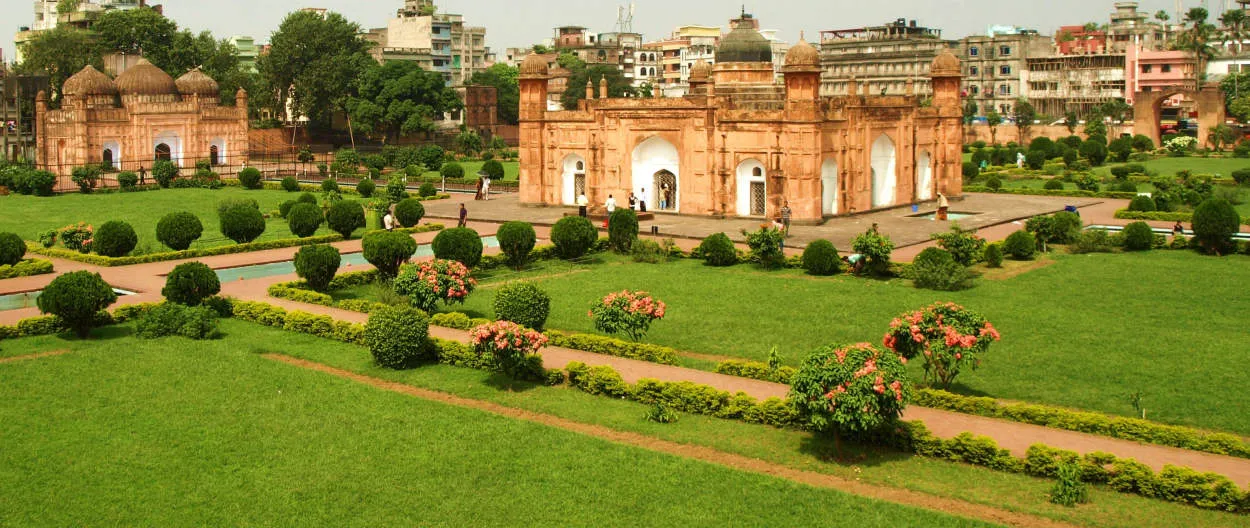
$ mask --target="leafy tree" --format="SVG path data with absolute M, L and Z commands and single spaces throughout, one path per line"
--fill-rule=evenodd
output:
M 482 151 L 483 143 L 481 137 L 476 131 L 465 129 L 460 132 L 455 139 L 458 149 L 465 154 L 470 154 Z
M 1211 129 L 1208 135 L 1208 142 L 1213 146 L 1216 151 L 1223 151 L 1224 146 L 1235 144 L 1240 135 L 1237 132 L 1226 124 L 1222 123 Z
M 58 14 L 68 14 L 77 11 L 81 4 L 81 0 L 59 0 L 57 4 L 56 10 Z
M 553 52 L 552 48 L 542 44 L 536 44 L 531 47 L 531 52 L 535 54 L 549 54 Z
M 1121 99 L 1116 99 L 1107 102 L 1099 106 L 1097 112 L 1102 115 L 1109 117 L 1113 120 L 1122 122 L 1130 120 L 1133 116 L 1134 108 Z
M 348 21 L 338 13 L 328 13 L 326 17 L 311 12 L 297 11 L 289 14 L 272 36 L 269 53 L 260 57 L 257 64 L 259 72 L 276 92 L 278 102 L 290 100 L 296 113 L 308 117 L 319 126 L 328 126 L 333 111 L 343 109 L 354 88 L 356 81 L 373 62 L 367 53 L 370 44 L 361 38 L 359 25 Z
M 1023 144 L 1030 128 L 1037 117 L 1036 111 L 1032 104 L 1025 98 L 1020 98 L 1015 102 L 1014 109 L 1014 120 L 1019 132 L 1019 140 Z
M 570 70 L 571 74 L 565 91 L 561 99 L 562 104 L 566 110 L 576 109 L 579 103 L 585 96 L 585 87 L 588 81 L 592 83 L 596 94 L 598 93 L 600 79 L 606 79 L 608 83 L 608 97 L 629 97 L 638 95 L 630 80 L 624 77 L 623 73 L 614 66 L 606 65 L 600 65 L 588 66 L 574 55 L 566 53 L 562 53 L 557 61 L 561 66 Z
M 1250 95 L 1242 96 L 1232 101 L 1228 108 L 1229 113 L 1240 121 L 1245 122 L 1250 119 Z
M 1066 113 L 1064 121 L 1064 126 L 1066 127 L 1070 134 L 1075 134 L 1076 129 L 1079 125 L 1079 117 L 1075 111 L 1070 111 Z
M 1084 130 L 1085 135 L 1089 138 L 1096 136 L 1106 137 L 1108 129 L 1104 121 L 1104 116 L 1098 112 L 1091 112 L 1086 119 L 1086 124 Z
M 498 63 L 485 70 L 477 72 L 471 77 L 469 84 L 476 85 L 491 86 L 496 89 L 497 97 L 497 109 L 499 121 L 504 124 L 514 125 L 518 123 L 519 109 L 519 69 L 503 63 Z
M 989 126 L 991 134 L 991 144 L 997 144 L 996 137 L 997 127 L 1002 124 L 1003 120 L 1002 116 L 996 110 L 991 110 L 986 117 L 988 126 Z
M 1247 37 L 1246 26 L 1248 20 L 1246 12 L 1240 9 L 1230 9 L 1221 14 L 1220 21 L 1223 26 L 1222 39 L 1236 43 L 1238 55 L 1243 51 L 1243 40 Z
M 1196 71 L 1204 73 L 1206 62 L 1215 57 L 1216 48 L 1211 44 L 1215 31 L 1215 27 L 1207 22 L 1209 13 L 1207 9 L 1200 7 L 1189 8 L 1184 18 L 1183 22 L 1190 27 L 1176 37 L 1175 48 L 1191 52 L 1195 55 Z
M 1166 10 L 1159 10 L 1154 14 L 1154 18 L 1160 22 L 1165 23 L 1169 21 L 1170 17 Z
M 963 119 L 965 125 L 971 125 L 973 122 L 979 110 L 977 103 L 972 99 L 968 99 L 965 103 L 963 111 Z
M 359 133 L 382 136 L 383 141 L 397 139 L 401 136 L 435 131 L 434 119 L 444 113 L 462 108 L 462 104 L 457 93 L 446 86 L 443 76 L 439 73 L 424 70 L 412 61 L 388 61 L 384 64 L 370 66 L 357 83 L 358 97 L 349 97 L 346 104 L 352 122 L 352 128 Z
M 102 70 L 103 66 L 99 45 L 95 42 L 89 33 L 64 24 L 48 31 L 40 32 L 30 41 L 22 44 L 23 61 L 15 68 L 18 74 L 29 75 L 44 74 L 49 76 L 50 85 L 54 92 L 48 96 L 59 103 L 61 87 L 65 80 L 89 64 Z
M 1237 99 L 1250 92 L 1250 72 L 1237 72 L 1230 73 L 1220 81 L 1220 87 L 1225 99 L 1225 104 L 1231 107 Z

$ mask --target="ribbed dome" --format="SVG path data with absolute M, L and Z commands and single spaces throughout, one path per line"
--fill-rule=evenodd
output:
M 217 82 L 202 72 L 198 67 L 190 71 L 179 78 L 175 82 L 178 92 L 184 96 L 197 95 L 204 97 L 217 97 L 219 93 L 219 87 Z
M 713 70 L 711 65 L 705 61 L 701 60 L 692 67 L 689 74 L 689 79 L 692 81 L 709 80 L 712 74 Z
M 523 61 L 520 66 L 520 75 L 545 76 L 549 73 L 547 60 L 538 54 L 530 53 Z
M 944 48 L 932 62 L 930 68 L 930 77 L 962 77 L 960 60 L 955 56 L 949 48 Z
M 800 41 L 792 47 L 787 52 L 784 65 L 788 67 L 819 67 L 820 59 L 818 50 L 804 39 L 800 37 Z
M 155 66 L 145 59 L 140 59 L 137 63 L 118 76 L 115 82 L 121 95 L 177 95 L 178 88 L 173 78 Z
M 92 66 L 88 65 L 65 81 L 62 88 L 62 94 L 69 96 L 115 95 L 119 92 L 116 84 L 109 77 Z
M 717 63 L 738 62 L 756 63 L 761 62 L 772 62 L 772 45 L 763 35 L 745 23 L 740 23 L 736 28 L 723 38 L 717 48 L 715 56 Z

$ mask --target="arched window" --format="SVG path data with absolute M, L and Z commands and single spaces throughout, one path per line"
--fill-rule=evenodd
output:
M 755 167 L 752 171 L 752 175 L 755 177 L 762 177 L 763 175 L 763 171 L 761 167 Z
M 103 167 L 107 170 L 111 170 L 114 165 L 114 155 L 112 149 L 107 148 L 103 150 L 102 157 L 102 163 Z
M 209 158 L 211 166 L 216 166 L 221 164 L 219 156 L 219 148 L 215 145 L 211 145 L 209 151 Z
M 165 143 L 161 143 L 155 146 L 154 159 L 157 160 L 171 161 L 171 149 L 169 145 Z

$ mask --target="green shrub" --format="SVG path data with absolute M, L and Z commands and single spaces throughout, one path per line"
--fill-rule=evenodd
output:
M 1032 170 L 1040 170 L 1044 167 L 1045 163 L 1048 158 L 1048 152 L 1041 150 L 1031 150 L 1026 153 L 1026 167 Z
M 264 233 L 266 225 L 264 217 L 260 211 L 252 207 L 244 205 L 235 205 L 220 213 L 219 220 L 221 233 L 228 238 L 240 244 L 252 242 Z
M 458 261 L 470 269 L 476 266 L 482 259 L 483 245 L 480 235 L 471 228 L 453 228 L 442 230 L 437 234 L 432 243 L 432 249 L 437 259 Z
M 1238 233 L 1241 221 L 1240 216 L 1230 203 L 1224 199 L 1213 198 L 1202 202 L 1194 211 L 1192 223 L 1194 237 L 1205 251 L 1219 255 L 1231 252 L 1234 248 L 1232 236 Z
M 248 167 L 241 170 L 237 176 L 242 187 L 246 189 L 257 190 L 263 189 L 262 176 L 259 170 L 253 167 Z
M 519 269 L 524 265 L 536 243 L 536 234 L 531 224 L 518 221 L 511 221 L 500 226 L 496 236 L 500 244 L 500 248 L 512 266 Z
M 220 293 L 220 282 L 215 272 L 205 264 L 198 262 L 188 262 L 177 266 L 170 272 L 166 279 L 166 283 L 161 293 L 169 302 L 190 306 L 198 306 L 207 298 Z
M 485 162 L 482 167 L 482 171 L 490 177 L 494 181 L 500 181 L 504 179 L 505 173 L 504 168 L 498 160 L 490 159 Z
M 284 191 L 289 192 L 297 192 L 301 189 L 298 181 L 295 177 L 291 176 L 286 176 L 281 181 L 281 187 Z
M 873 276 L 884 277 L 890 275 L 890 258 L 894 248 L 894 244 L 888 237 L 870 229 L 870 230 L 856 237 L 853 242 L 853 250 L 867 260 L 863 271 Z
M 729 266 L 737 264 L 739 260 L 734 244 L 725 233 L 716 233 L 704 239 L 696 250 L 697 254 L 701 255 L 707 265 L 719 267 Z
M 917 288 L 945 291 L 956 291 L 970 287 L 972 279 L 971 274 L 966 267 L 956 261 L 949 251 L 933 247 L 925 249 L 914 259 L 912 269 L 912 277 Z
M 980 174 L 980 169 L 977 163 L 969 161 L 970 162 L 964 162 L 962 166 L 962 174 L 964 182 L 967 183 L 974 181 Z
M 417 225 L 423 217 L 425 213 L 424 206 L 419 200 L 412 198 L 408 198 L 399 202 L 395 207 L 394 216 L 401 226 L 406 227 L 413 227 Z
M 308 192 L 304 192 L 297 198 L 297 203 L 304 203 L 314 205 L 318 205 L 319 201 L 316 196 Z
M 128 255 L 137 245 L 138 241 L 137 234 L 129 223 L 122 221 L 109 221 L 100 226 L 94 233 L 92 248 L 100 255 L 116 258 Z
M 19 236 L 13 233 L 8 232 L 0 233 L 0 266 L 14 266 L 23 260 L 27 249 L 24 240 Z
M 1044 189 L 1049 190 L 1064 190 L 1064 185 L 1062 181 L 1056 178 L 1047 180 L 1043 186 Z
M 1137 193 L 1137 186 L 1135 182 L 1129 181 L 1124 181 L 1116 183 L 1114 186 L 1110 187 L 1112 191 L 1118 192 Z
M 1071 507 L 1077 504 L 1084 504 L 1089 502 L 1089 487 L 1081 478 L 1081 467 L 1076 461 L 1060 465 L 1057 472 L 1058 481 L 1049 493 L 1049 499 L 1053 503 Z
M 1003 259 L 1003 251 L 1000 243 L 996 243 L 986 244 L 984 251 L 983 259 L 990 268 L 1001 268 Z
M 366 234 L 362 241 L 363 255 L 368 262 L 377 268 L 380 275 L 384 278 L 392 279 L 398 274 L 400 266 L 414 255 L 418 246 L 411 236 L 399 232 L 375 231 Z
M 1243 168 L 1232 171 L 1231 176 L 1237 184 L 1242 185 L 1250 184 L 1250 169 Z M 1250 157 L 1250 142 L 1243 142 L 1246 147 L 1248 157 Z
M 325 219 L 319 206 L 305 203 L 298 203 L 290 209 L 287 216 L 288 224 L 291 233 L 300 238 L 306 238 L 314 235 L 321 226 Z
M 676 351 L 671 348 L 660 345 L 632 342 L 604 336 L 588 334 L 569 334 L 549 329 L 545 334 L 549 337 L 549 346 L 556 346 L 619 357 L 669 365 L 675 365 L 678 357 Z
M 152 175 L 154 180 L 158 183 L 161 188 L 169 188 L 173 181 L 178 177 L 179 169 L 177 165 L 167 160 L 159 160 L 154 163 L 152 169 Z
M 152 339 L 173 336 L 179 336 L 195 340 L 209 339 L 216 334 L 218 314 L 213 309 L 202 306 L 192 307 L 171 303 L 162 303 L 148 310 L 138 321 L 136 327 L 136 335 L 141 338 Z
M 363 198 L 368 198 L 372 197 L 376 189 L 376 185 L 372 179 L 366 178 L 360 180 L 357 185 L 356 188 L 357 193 Z
M 906 377 L 906 370 L 899 356 L 892 353 L 883 353 L 874 345 L 860 344 L 846 347 L 826 346 L 807 357 L 798 372 L 794 375 L 787 400 L 797 412 L 801 422 L 822 433 L 837 435 L 870 433 L 893 425 L 910 399 L 911 386 Z M 875 372 L 875 376 L 864 376 L 862 371 Z
M 325 292 L 340 267 L 341 261 L 341 256 L 338 249 L 329 245 L 311 245 L 302 247 L 295 255 L 294 264 L 298 276 L 306 282 L 314 291 Z
M 958 263 L 966 267 L 974 264 L 981 258 L 986 241 L 982 238 L 977 236 L 973 232 L 962 230 L 957 224 L 953 224 L 948 232 L 934 234 L 933 237 L 941 248 L 947 250 Z
M 1132 222 L 1123 229 L 1124 239 L 1124 248 L 1131 251 L 1142 251 L 1151 249 L 1153 245 L 1155 236 L 1151 227 L 1145 222 Z
M 99 313 L 117 300 L 117 295 L 98 273 L 79 271 L 64 274 L 54 279 L 35 301 L 41 313 L 56 316 L 80 338 L 87 338 L 91 329 L 96 323 Z
M 442 177 L 451 180 L 464 178 L 465 171 L 462 165 L 453 162 L 443 165 L 439 171 Z
M 387 307 L 378 308 L 370 312 L 364 331 L 364 341 L 378 365 L 389 368 L 398 369 L 407 367 L 419 360 L 429 358 L 432 352 L 428 346 L 429 320 L 425 313 L 409 307 Z
M 159 220 L 156 229 L 157 239 L 172 250 L 179 251 L 186 250 L 197 240 L 202 236 L 203 228 L 201 221 L 191 212 L 175 212 L 166 215 Z
M 555 251 L 563 259 L 576 259 L 585 255 L 592 247 L 598 239 L 598 233 L 591 222 L 587 219 L 579 216 L 571 216 L 560 219 L 551 229 L 551 239 L 555 247 Z
M 988 178 L 985 184 L 986 187 L 994 191 L 1000 190 L 1002 188 L 1002 184 L 1000 180 L 997 175 Z
M 812 242 L 805 249 L 801 258 L 803 268 L 810 274 L 820 276 L 827 276 L 836 274 L 841 271 L 841 262 L 836 248 L 833 243 L 827 240 L 820 239 Z
M 1013 233 L 1004 241 L 1002 249 L 1007 255 L 1016 260 L 1032 260 L 1037 250 L 1037 244 L 1036 237 L 1031 233 L 1025 230 L 1020 230 Z
M 524 327 L 542 331 L 550 311 L 551 299 L 545 292 L 532 283 L 528 282 L 512 282 L 501 287 L 496 294 L 494 301 L 494 311 L 497 319 L 514 322 Z
M 1115 240 L 1105 229 L 1093 229 L 1082 231 L 1069 247 L 1069 252 L 1077 254 L 1098 253 L 1107 253 L 1112 252 L 1118 246 L 1123 244 Z
M 80 190 L 83 194 L 88 194 L 92 192 L 98 184 L 99 178 L 102 172 L 98 165 L 85 165 L 87 166 L 74 167 L 71 171 L 71 180 L 79 186 Z
M 332 205 L 326 215 L 326 220 L 330 229 L 339 234 L 345 239 L 350 239 L 353 232 L 358 229 L 366 227 L 366 220 L 362 203 L 351 200 L 341 200 Z
M 636 213 L 632 209 L 624 208 L 618 208 L 609 216 L 609 242 L 616 253 L 625 254 L 630 253 L 633 243 L 638 238 L 639 226 Z
M 1157 211 L 1155 201 L 1149 196 L 1140 195 L 1132 199 L 1128 209 L 1129 211 L 1140 212 L 1152 212 Z
M 774 269 L 782 267 L 785 262 L 785 256 L 783 251 L 784 235 L 781 230 L 769 227 L 755 232 L 743 232 L 747 239 L 747 244 L 750 249 L 750 260 L 765 269 Z
M 427 182 L 418 187 L 418 196 L 423 198 L 427 198 L 431 197 L 436 196 L 438 192 L 436 187 L 431 183 Z
M 321 181 L 320 188 L 323 193 L 339 192 L 340 190 L 339 186 L 336 180 L 331 178 L 328 178 Z

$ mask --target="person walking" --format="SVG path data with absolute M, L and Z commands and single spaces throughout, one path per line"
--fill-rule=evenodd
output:
M 639 212 L 647 212 L 647 193 L 645 188 L 640 188 L 639 207 Z
M 460 203 L 459 220 L 457 227 L 462 228 L 466 227 L 467 223 L 467 210 L 464 203 Z
M 491 179 L 489 175 L 484 175 L 482 180 L 483 184 L 482 192 L 483 196 L 483 200 L 489 201 L 489 195 L 490 189 Z
M 788 204 L 788 200 L 783 201 L 783 206 L 780 211 L 781 215 L 782 231 L 784 236 L 788 238 L 790 235 L 790 230 L 792 215 L 792 211 Z
M 617 203 L 613 195 L 610 195 L 605 203 L 605 208 L 609 216 L 614 212 L 617 206 Z
M 476 183 L 475 196 L 475 200 L 482 200 L 482 194 L 484 183 L 483 179 L 479 178 L 478 182 Z
M 584 218 L 588 217 L 588 199 L 584 192 L 578 196 L 576 202 L 579 209 L 579 216 Z
M 139 169 L 139 185 L 145 185 L 146 173 L 146 168 L 141 165 Z

